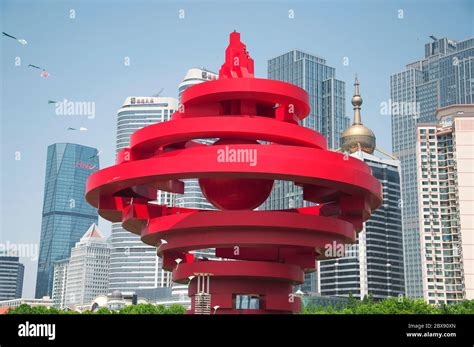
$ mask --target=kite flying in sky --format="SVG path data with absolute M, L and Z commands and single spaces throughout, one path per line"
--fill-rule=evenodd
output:
M 40 74 L 41 77 L 46 78 L 50 76 L 49 72 L 43 68 L 40 67 L 36 65 L 30 64 L 27 66 L 30 67 L 37 69 L 42 70 Z
M 66 130 L 75 131 L 77 130 L 82 131 L 87 131 L 87 128 L 83 127 L 78 128 L 80 129 L 70 127 Z
M 19 42 L 19 43 L 23 45 L 27 45 L 27 41 L 23 39 L 19 39 L 15 37 L 4 32 L 2 32 L 3 35 L 10 38 L 14 39 Z

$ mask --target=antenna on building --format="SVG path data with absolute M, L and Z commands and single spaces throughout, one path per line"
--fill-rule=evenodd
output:
M 159 92 L 157 94 L 151 95 L 154 97 L 160 97 L 161 93 L 163 92 L 164 88 L 161 88 Z
M 433 35 L 428 36 L 433 40 L 435 41 L 439 40 Z

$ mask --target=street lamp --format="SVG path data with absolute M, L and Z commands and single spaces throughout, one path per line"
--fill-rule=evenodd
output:
M 214 314 L 216 314 L 217 310 L 219 310 L 217 309 L 221 307 L 219 305 L 215 305 L 213 308 L 214 310 Z
M 182 261 L 182 259 L 180 258 L 176 258 L 175 261 L 177 263 L 176 270 L 177 270 L 179 265 Z
M 158 247 L 157 246 L 157 250 L 163 245 L 168 243 L 166 240 L 162 239 L 160 239 L 160 243 Z

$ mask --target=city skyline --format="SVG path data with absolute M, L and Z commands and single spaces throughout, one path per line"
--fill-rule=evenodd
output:
M 198 15 L 214 13 L 222 30 L 215 32 L 212 25 L 202 25 L 197 34 L 220 42 L 229 32 L 236 28 L 250 39 L 246 42 L 250 49 L 258 44 L 262 48 L 256 53 L 256 76 L 265 77 L 265 62 L 271 57 L 298 46 L 303 51 L 325 57 L 338 71 L 338 78 L 349 83 L 357 72 L 365 86 L 365 123 L 379 135 L 381 146 L 390 150 L 389 115 L 381 116 L 381 103 L 389 101 L 389 76 L 407 62 L 421 55 L 421 48 L 430 34 L 462 40 L 472 36 L 466 21 L 457 21 L 457 27 L 431 19 L 439 15 L 465 18 L 471 5 L 467 2 L 458 2 L 447 10 L 427 9 L 417 4 L 403 4 L 405 19 L 398 19 L 398 6 L 391 4 L 385 6 L 386 13 L 371 8 L 370 3 L 363 5 L 347 5 L 346 14 L 350 12 L 354 19 L 333 26 L 323 17 L 333 9 L 329 4 L 315 8 L 310 4 L 300 5 L 278 4 L 269 9 L 263 4 L 242 5 L 252 18 L 261 17 L 263 13 L 268 24 L 285 20 L 284 24 L 271 30 L 250 20 L 247 25 L 225 16 L 217 4 L 202 6 L 202 10 L 191 4 L 183 4 L 187 18 L 179 19 L 179 7 L 169 4 L 162 5 L 166 26 L 176 29 L 171 38 L 160 37 L 158 41 L 162 45 L 174 44 L 172 51 L 175 55 L 161 54 L 158 65 L 152 58 L 158 58 L 155 54 L 147 58 L 138 51 L 127 52 L 121 45 L 122 40 L 135 40 L 152 50 L 153 35 L 139 35 L 144 31 L 153 32 L 151 18 L 158 15 L 156 11 L 146 14 L 147 3 L 140 11 L 143 26 L 126 32 L 120 29 L 114 19 L 120 18 L 130 7 L 101 6 L 92 15 L 86 1 L 77 5 L 75 23 L 70 17 L 70 6 L 47 4 L 50 23 L 42 21 L 40 11 L 30 11 L 22 19 L 21 4 L 2 3 L 2 13 L 9 13 L 2 22 L 2 30 L 20 32 L 30 42 L 28 47 L 14 46 L 13 42 L 2 41 L 2 67 L 6 83 L 1 97 L 10 103 L 2 103 L 2 113 L 10 116 L 2 121 L 2 157 L 6 159 L 2 171 L 2 209 L 1 242 L 29 243 L 39 240 L 40 205 L 42 200 L 42 182 L 45 166 L 43 162 L 47 145 L 57 142 L 70 142 L 91 145 L 102 151 L 101 163 L 104 167 L 112 164 L 114 159 L 115 112 L 124 98 L 133 95 L 153 95 L 165 85 L 163 96 L 177 96 L 177 86 L 185 71 L 191 66 L 201 65 L 215 71 L 222 59 L 221 47 L 209 47 L 192 38 Z M 96 106 L 95 115 L 72 116 L 57 114 L 55 105 L 48 105 L 48 100 L 60 101 L 64 100 L 94 102 Z M 373 33 L 371 25 L 378 21 L 386 21 L 393 33 L 399 35 L 392 50 L 386 47 L 386 38 L 380 33 Z M 352 33 L 348 30 L 356 19 L 360 24 L 360 30 L 373 39 L 363 42 L 368 46 L 366 52 L 360 52 L 360 43 L 347 40 Z M 14 222 L 23 208 L 31 209 L 36 214 L 24 226 L 27 230 L 17 233 Z M 46 79 L 39 77 L 34 70 L 28 70 L 26 66 L 37 61 L 47 67 L 52 75 Z M 318 37 L 316 43 L 310 42 L 307 30 L 322 33 L 328 26 L 336 31 L 328 38 Z M 58 45 L 44 39 L 49 34 L 65 46 L 58 51 L 58 58 L 52 58 L 49 51 L 58 49 Z M 29 182 L 23 188 L 9 182 L 10 177 Z M 25 84 L 31 86 L 27 103 L 22 102 Z M 68 127 L 78 128 L 82 126 L 88 127 L 88 132 L 67 131 Z M 414 15 L 428 18 L 422 25 L 415 23 Z M 54 31 L 55 25 L 71 25 L 63 32 Z M 110 227 L 101 220 L 100 228 L 109 234 Z M 16 56 L 22 57 L 22 67 L 14 66 Z M 96 48 L 104 44 L 110 51 L 103 58 L 104 51 Z M 295 19 L 288 19 L 288 11 L 294 6 Z M 29 287 L 24 295 L 31 297 L 31 284 L 24 283 Z M 349 57 L 349 66 L 343 66 L 343 57 Z M 32 273 L 31 261 L 27 261 L 27 272 Z M 126 56 L 130 58 L 130 66 L 124 65 Z M 64 83 L 76 82 L 65 90 Z M 6 195 L 16 199 L 7 203 Z M 22 159 L 14 160 L 18 151 Z M 101 15 L 100 24 L 93 24 Z M 191 57 L 185 53 L 195 50 Z M 415 27 L 418 35 L 411 34 Z M 98 36 L 93 40 L 85 40 L 93 36 Z M 264 43 L 263 37 L 272 39 Z M 116 16 L 109 16 L 108 9 Z M 234 12 L 244 11 L 236 7 Z M 313 11 L 304 8 L 308 5 Z

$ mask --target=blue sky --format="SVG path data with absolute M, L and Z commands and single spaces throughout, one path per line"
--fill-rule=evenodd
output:
M 39 244 L 47 145 L 57 142 L 71 142 L 97 147 L 101 152 L 101 167 L 112 165 L 114 160 L 116 112 L 128 95 L 152 95 L 163 89 L 162 96 L 177 96 L 177 86 L 189 67 L 202 66 L 217 71 L 223 61 L 229 32 L 237 29 L 255 61 L 256 76 L 266 78 L 266 61 L 293 48 L 324 57 L 328 64 L 336 68 L 337 78 L 346 81 L 347 115 L 352 116 L 350 101 L 354 73 L 358 74 L 364 101 L 362 112 L 363 122 L 376 132 L 379 146 L 391 150 L 390 116 L 380 114 L 380 104 L 389 100 L 389 76 L 403 69 L 406 64 L 422 58 L 430 35 L 462 40 L 473 36 L 473 20 L 474 6 L 472 1 L 287 1 L 226 2 L 222 1 L 20 1 L 2 0 L 0 30 L 29 41 L 25 47 L 13 40 L 1 37 L 1 201 L 0 242 Z M 57 116 L 54 105 L 48 105 L 48 100 L 64 100 L 95 102 L 96 116 L 92 119 L 82 116 Z M 22 259 L 26 266 L 24 296 L 33 297 L 37 264 L 30 259 Z M 40 78 L 38 69 L 28 68 L 28 63 L 40 66 L 51 72 L 50 78 Z M 109 223 L 101 221 L 99 226 L 107 236 L 110 232 Z M 67 131 L 68 127 L 87 127 L 87 132 Z M 21 152 L 21 160 L 15 160 L 15 152 Z M 349 58 L 349 66 L 343 65 L 344 56 Z M 295 11 L 293 20 L 288 15 L 290 10 Z M 70 18 L 71 10 L 75 10 L 75 19 Z M 17 57 L 21 58 L 21 66 L 16 66 Z M 403 10 L 403 19 L 399 18 L 399 10 Z M 129 56 L 130 66 L 123 64 Z

